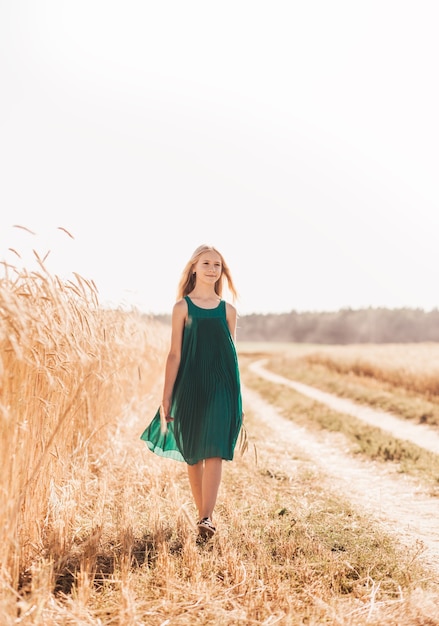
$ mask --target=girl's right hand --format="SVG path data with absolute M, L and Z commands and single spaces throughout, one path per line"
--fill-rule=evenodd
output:
M 170 414 L 171 402 L 167 400 L 163 400 L 160 408 L 162 416 L 166 421 L 168 423 L 172 421 L 173 421 L 173 417 Z

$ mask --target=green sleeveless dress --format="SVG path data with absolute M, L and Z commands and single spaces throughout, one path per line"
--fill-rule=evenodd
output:
M 188 317 L 183 334 L 181 360 L 173 391 L 170 415 L 175 419 L 168 423 L 166 433 L 161 430 L 160 409 L 156 414 L 141 436 L 151 451 L 161 456 L 183 461 L 191 465 L 207 458 L 217 457 L 232 461 L 236 444 L 242 424 L 242 403 L 239 371 L 236 349 L 226 321 L 226 303 L 223 299 L 215 309 L 206 309 L 195 305 L 187 295 Z

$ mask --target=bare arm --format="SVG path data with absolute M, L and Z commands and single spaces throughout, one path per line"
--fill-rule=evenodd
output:
M 230 303 L 226 303 L 226 318 L 227 322 L 233 341 L 236 342 L 237 315 L 237 311 L 235 307 Z
M 162 403 L 163 410 L 166 418 L 170 418 L 170 413 L 172 394 L 180 363 L 181 357 L 181 351 L 184 327 L 187 315 L 187 303 L 183 300 L 179 300 L 174 306 L 172 314 L 172 322 L 171 343 L 169 352 L 166 360 L 165 375 Z
M 236 308 L 232 305 L 226 302 L 226 317 L 227 323 L 233 340 L 236 344 L 236 339 L 237 319 L 238 317 Z M 242 411 L 242 418 L 244 418 L 244 411 Z M 239 363 L 238 366 L 239 368 Z

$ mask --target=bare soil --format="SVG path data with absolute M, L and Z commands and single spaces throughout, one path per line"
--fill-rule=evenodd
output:
M 273 439 L 265 444 L 276 449 L 284 472 L 293 472 L 296 466 L 295 455 L 304 456 L 312 464 L 321 469 L 326 478 L 329 489 L 340 492 L 375 520 L 404 545 L 417 548 L 417 553 L 424 563 L 439 574 L 439 499 L 431 495 L 426 487 L 414 479 L 398 472 L 395 467 L 372 461 L 364 461 L 354 457 L 347 449 L 346 439 L 340 434 L 324 432 L 317 434 L 311 433 L 282 416 L 273 405 L 268 403 L 254 391 L 243 387 L 244 405 L 253 412 L 255 419 L 269 424 Z M 340 412 L 347 413 L 390 432 L 395 437 L 411 441 L 431 451 L 439 453 L 439 434 L 422 424 L 413 425 L 387 413 L 362 406 L 298 382 L 287 379 L 270 372 L 263 367 L 264 361 L 255 361 L 250 367 L 254 373 L 278 384 L 284 384 Z

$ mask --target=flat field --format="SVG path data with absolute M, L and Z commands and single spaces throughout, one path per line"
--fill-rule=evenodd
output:
M 184 464 L 151 455 L 139 436 L 154 415 L 160 399 L 169 330 L 136 313 L 100 310 L 90 285 L 81 280 L 67 288 L 44 274 L 0 285 L 3 322 L 0 346 L 2 365 L 0 512 L 0 623 L 49 626 L 72 625 L 165 626 L 308 624 L 415 626 L 439 624 L 438 571 L 427 546 L 412 533 L 397 533 L 376 510 L 354 496 L 366 476 L 395 480 L 392 503 L 415 483 L 435 503 L 435 456 L 410 448 L 376 430 L 364 431 L 360 421 L 352 420 L 293 390 L 255 374 L 254 364 L 262 360 L 277 375 L 352 397 L 368 406 L 400 405 L 400 419 L 436 425 L 437 398 L 433 384 L 439 351 L 435 346 L 376 346 L 342 347 L 266 344 L 238 345 L 242 376 L 246 434 L 232 462 L 224 464 L 223 480 L 215 513 L 218 533 L 204 546 L 196 542 L 196 518 Z M 335 470 L 349 467 L 349 485 Z M 417 519 L 425 520 L 425 505 Z

